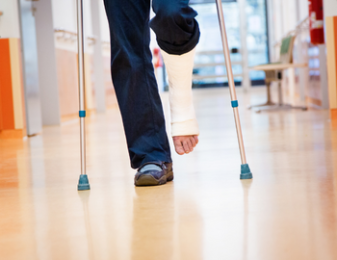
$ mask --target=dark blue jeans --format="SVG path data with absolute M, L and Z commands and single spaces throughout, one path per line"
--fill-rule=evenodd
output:
M 181 55 L 192 50 L 198 42 L 200 34 L 198 24 L 194 18 L 198 14 L 188 6 L 189 0 L 153 0 L 152 6 L 156 16 L 149 22 L 151 0 L 104 0 L 105 7 L 110 27 L 111 47 L 111 73 L 122 117 L 132 167 L 137 168 L 148 161 L 172 162 L 169 144 L 166 132 L 163 110 L 153 69 L 151 52 L 149 48 L 150 38 L 150 26 L 156 34 L 158 45 L 169 54 Z

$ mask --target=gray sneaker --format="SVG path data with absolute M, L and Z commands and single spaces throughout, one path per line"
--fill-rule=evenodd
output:
M 174 177 L 172 167 L 172 163 L 154 162 L 150 162 L 142 165 L 138 170 L 138 171 L 135 176 L 135 186 L 153 186 L 162 185 L 167 183 L 167 181 L 172 181 Z M 152 165 L 155 166 L 151 169 L 142 171 L 142 169 L 146 166 L 150 166 L 148 165 Z

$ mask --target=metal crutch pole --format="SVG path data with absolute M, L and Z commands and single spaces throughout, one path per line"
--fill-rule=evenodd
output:
M 78 71 L 79 93 L 79 106 L 80 128 L 80 139 L 81 161 L 81 174 L 79 180 L 78 186 L 78 190 L 90 190 L 90 186 L 87 174 L 86 173 L 86 157 L 85 122 L 85 118 L 86 114 L 85 107 L 85 93 L 84 86 L 85 88 L 84 67 L 84 44 L 83 21 L 83 0 L 77 0 L 77 31 L 78 53 Z
M 221 0 L 216 0 L 217 11 L 218 15 L 221 34 L 226 67 L 231 99 L 231 103 L 233 108 L 234 116 L 236 127 L 242 163 L 241 168 L 241 172 L 240 179 L 252 179 L 252 174 L 249 167 L 247 163 L 244 144 L 243 139 L 241 126 L 238 108 L 238 104 L 235 87 L 234 80 L 231 63 L 227 37 L 224 17 L 223 13 L 222 4 Z

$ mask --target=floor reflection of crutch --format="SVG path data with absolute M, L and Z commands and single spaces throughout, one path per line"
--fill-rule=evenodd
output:
M 242 163 L 241 168 L 241 172 L 240 179 L 252 179 L 252 174 L 246 160 L 245 150 L 244 145 L 242 133 L 240 120 L 238 108 L 238 104 L 235 87 L 232 69 L 229 50 L 227 37 L 224 18 L 221 0 L 216 0 L 217 11 L 219 20 L 221 35 L 222 39 L 223 51 L 224 53 L 227 72 L 229 86 L 231 99 L 231 103 L 233 108 L 234 115 L 238 139 Z
M 83 0 L 77 0 L 77 30 L 78 52 L 78 71 L 79 93 L 79 106 L 80 128 L 80 139 L 81 161 L 81 174 L 79 180 L 78 186 L 78 190 L 90 190 L 89 180 L 86 174 L 86 153 L 85 130 L 85 118 L 86 114 L 85 107 L 85 93 L 84 89 L 85 85 L 84 70 L 84 44 L 83 21 Z

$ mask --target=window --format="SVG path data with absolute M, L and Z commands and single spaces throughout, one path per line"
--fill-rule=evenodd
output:
M 197 20 L 200 26 L 201 34 L 200 42 L 197 47 L 197 53 L 195 61 L 195 66 L 193 83 L 195 87 L 220 86 L 227 85 L 226 70 L 223 64 L 224 62 L 220 32 L 215 1 L 203 0 L 195 0 L 190 3 L 197 3 L 192 6 L 198 13 Z M 265 0 L 246 0 L 246 18 L 248 59 L 248 67 L 269 62 L 268 48 L 266 7 Z M 240 50 L 241 46 L 240 27 L 240 19 L 239 6 L 236 1 L 224 1 L 223 7 L 229 44 L 230 49 L 236 49 Z M 237 84 L 240 85 L 242 78 L 242 59 L 241 54 L 233 52 L 231 55 L 234 77 Z M 264 72 L 253 71 L 249 73 L 253 84 L 260 83 L 264 80 Z

